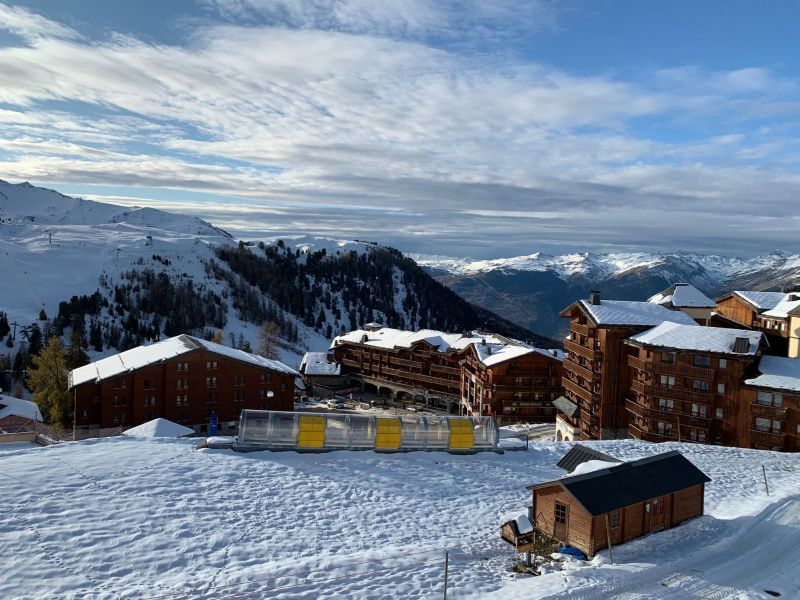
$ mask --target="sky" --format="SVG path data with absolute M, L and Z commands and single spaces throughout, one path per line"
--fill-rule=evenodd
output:
M 683 250 L 745 256 L 777 250 L 800 251 L 800 50 L 796 34 L 800 2 L 581 0 L 162 0 L 147 3 L 98 0 L 0 2 L 0 179 L 52 187 L 64 193 L 125 205 L 145 205 L 199 215 L 245 239 L 267 239 L 300 234 L 375 241 L 415 253 L 491 258 L 543 252 L 651 250 Z

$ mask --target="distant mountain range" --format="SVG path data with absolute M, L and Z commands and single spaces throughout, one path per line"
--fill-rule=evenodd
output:
M 800 255 L 777 252 L 750 258 L 739 258 L 680 252 L 655 253 L 637 252 L 605 254 L 581 253 L 554 255 L 539 253 L 518 257 L 476 261 L 467 259 L 425 255 L 411 256 L 437 279 L 471 302 L 483 306 L 524 327 L 550 337 L 561 337 L 567 329 L 567 322 L 559 318 L 558 313 L 576 299 L 588 297 L 589 291 L 598 290 L 602 296 L 610 299 L 643 300 L 676 282 L 689 282 L 713 298 L 735 289 L 776 290 L 800 284 Z

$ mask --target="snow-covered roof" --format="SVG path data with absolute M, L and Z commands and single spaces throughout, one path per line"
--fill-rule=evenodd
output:
M 578 300 L 579 304 L 591 317 L 598 325 L 635 326 L 655 326 L 666 321 L 689 325 L 697 324 L 692 318 L 683 312 L 670 310 L 658 304 L 650 302 L 611 300 L 601 300 L 599 304 L 593 304 L 586 300 Z
M 775 308 L 787 294 L 780 292 L 738 290 L 731 293 L 739 296 L 746 301 L 760 310 L 769 310 Z
M 99 360 L 73 370 L 69 376 L 69 388 L 92 381 L 98 382 L 191 352 L 200 349 L 238 361 L 269 369 L 276 372 L 298 375 L 296 371 L 280 362 L 184 334 L 149 345 L 137 347 Z
M 43 418 L 36 403 L 4 395 L 0 395 L 0 418 L 14 416 L 26 419 L 34 420 L 42 422 Z
M 373 331 L 359 329 L 333 339 L 332 347 L 344 342 L 362 344 L 379 348 L 393 349 L 398 348 L 410 348 L 412 345 L 423 341 L 437 348 L 440 352 L 465 350 L 473 345 L 480 361 L 486 366 L 492 366 L 531 353 L 536 352 L 557 360 L 563 360 L 563 353 L 553 352 L 549 350 L 538 348 L 520 341 L 496 335 L 473 332 L 467 334 L 449 333 L 433 330 L 408 331 L 389 328 L 383 328 Z
M 756 377 L 745 380 L 745 384 L 756 386 L 783 390 L 800 392 L 800 359 L 772 356 L 763 356 L 760 361 L 757 368 L 760 374 Z
M 707 327 L 698 325 L 687 325 L 669 322 L 665 322 L 653 328 L 629 337 L 631 341 L 650 346 L 729 354 L 755 355 L 758 350 L 763 338 L 763 332 L 728 328 Z M 745 338 L 748 342 L 746 351 L 735 351 L 736 339 Z
M 328 359 L 328 353 L 324 352 L 306 352 L 303 357 L 300 366 L 300 370 L 304 375 L 327 376 L 336 376 L 340 375 L 341 365 Z
M 170 421 L 162 418 L 158 418 L 149 421 L 125 431 L 124 435 L 130 436 L 151 438 L 164 437 L 172 438 L 188 436 L 193 434 L 194 430 L 190 428 Z
M 762 313 L 762 316 L 783 319 L 787 318 L 790 314 L 800 307 L 800 294 L 795 293 L 784 294 L 784 297 L 771 309 Z
M 648 302 L 668 307 L 681 308 L 712 308 L 716 307 L 716 303 L 691 284 L 685 283 L 676 283 L 668 288 L 650 297 Z

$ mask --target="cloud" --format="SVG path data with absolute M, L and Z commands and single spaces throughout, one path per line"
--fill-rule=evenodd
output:
M 798 142 L 794 83 L 759 67 L 709 73 L 693 66 L 634 77 L 580 76 L 530 61 L 465 52 L 429 39 L 453 32 L 469 20 L 470 28 L 513 35 L 512 4 L 475 3 L 475 11 L 457 12 L 454 3 L 417 0 L 397 3 L 261 2 L 217 2 L 212 6 L 230 22 L 201 25 L 184 46 L 150 43 L 117 34 L 94 42 L 57 32 L 59 24 L 42 18 L 41 32 L 30 46 L 0 48 L 0 174 L 6 179 L 168 189 L 233 196 L 264 206 L 246 213 L 225 202 L 203 216 L 254 234 L 255 222 L 272 233 L 279 224 L 295 232 L 345 230 L 357 237 L 400 239 L 416 247 L 445 243 L 476 244 L 476 231 L 504 242 L 481 241 L 485 250 L 569 239 L 602 245 L 627 237 L 641 243 L 643 231 L 652 239 L 730 239 L 731 214 L 790 218 L 796 214 Z M 657 132 L 679 122 L 691 139 L 672 139 Z M 754 127 L 748 118 L 765 119 L 777 127 Z M 752 200 L 767 195 L 776 203 L 765 208 Z M 751 239 L 772 239 L 754 228 Z M 549 4 L 531 4 L 545 16 Z M 783 232 L 782 222 L 762 226 Z M 708 215 L 700 227 L 695 215 Z
M 26 40 L 35 42 L 43 38 L 78 38 L 79 34 L 71 28 L 46 18 L 38 14 L 31 12 L 24 8 L 0 3 L 0 30 L 5 30 L 17 35 Z

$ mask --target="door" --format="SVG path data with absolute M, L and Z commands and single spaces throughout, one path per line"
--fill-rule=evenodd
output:
M 559 540 L 566 542 L 567 540 L 568 524 L 568 505 L 558 502 L 555 503 L 554 528 L 554 537 Z
M 650 523 L 650 531 L 657 531 L 665 528 L 666 522 L 665 497 L 662 496 L 654 499 L 649 503 L 650 507 L 649 513 Z

